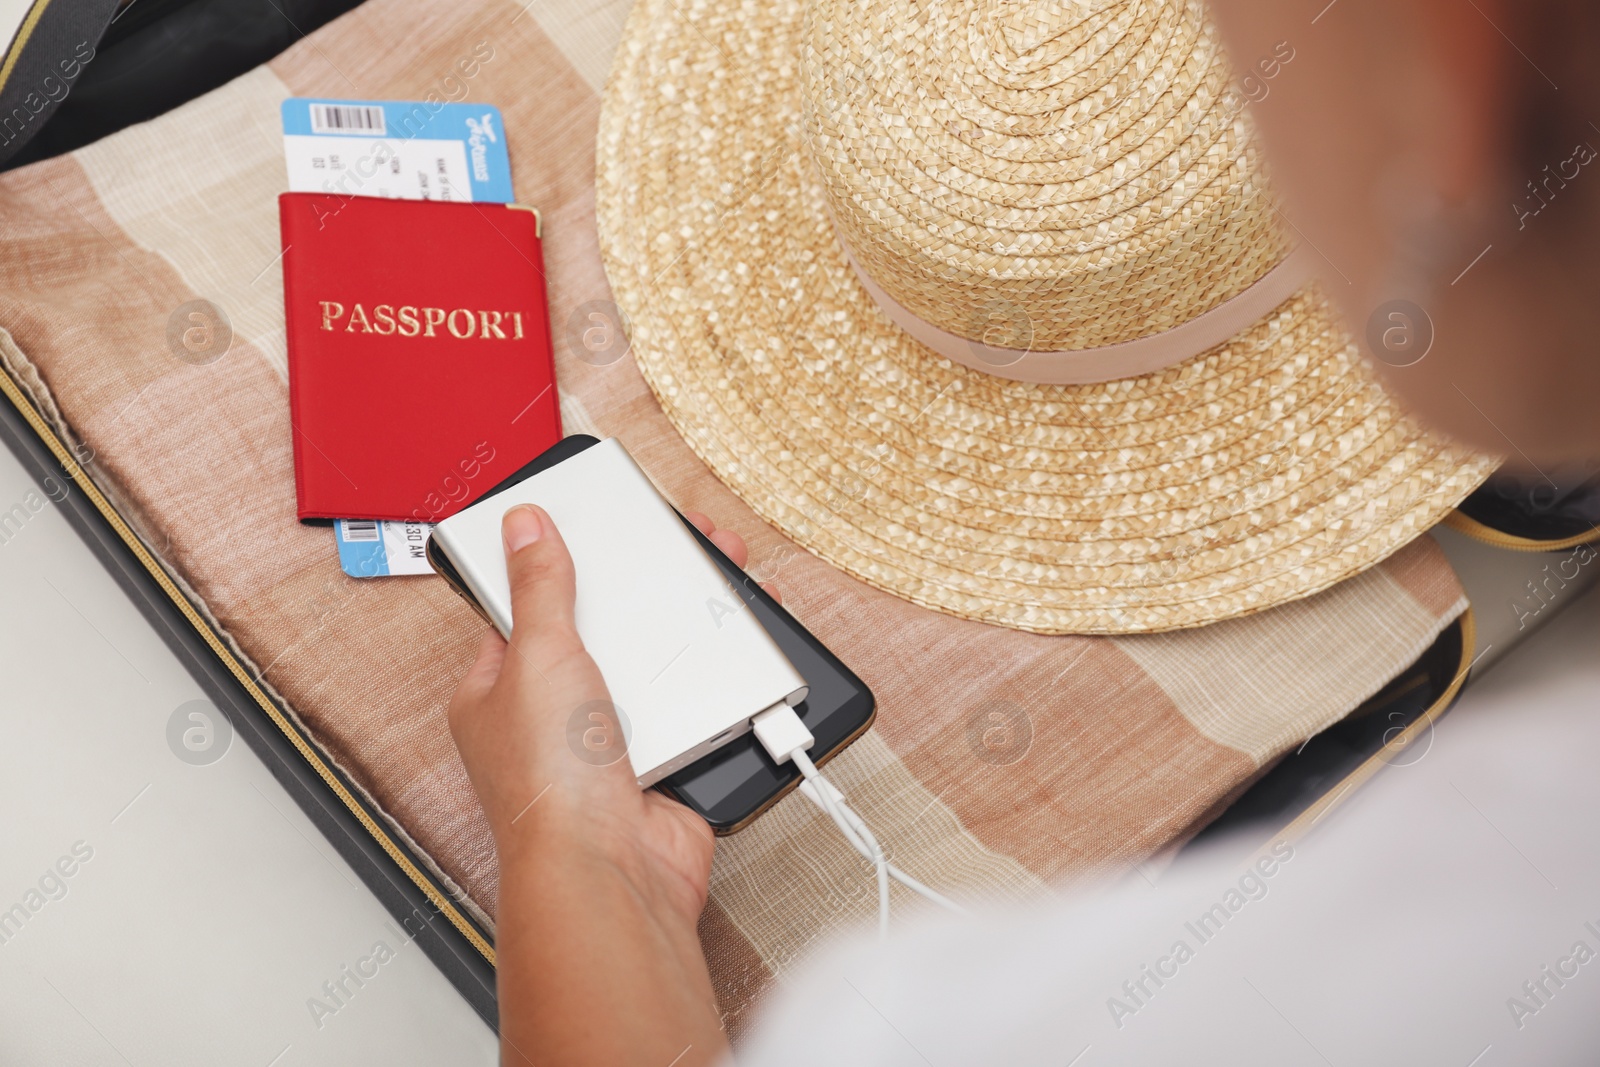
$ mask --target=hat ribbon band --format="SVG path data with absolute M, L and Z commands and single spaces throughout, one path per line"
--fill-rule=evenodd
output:
M 892 321 L 919 343 L 956 363 L 1009 379 L 1042 384 L 1093 384 L 1152 373 L 1191 359 L 1239 335 L 1296 294 L 1315 275 L 1313 253 L 1303 245 L 1242 292 L 1193 319 L 1156 334 L 1126 342 L 1078 350 L 1043 351 L 997 347 L 956 335 L 933 325 L 899 303 L 879 286 L 857 261 L 841 237 L 845 254 L 865 290 Z

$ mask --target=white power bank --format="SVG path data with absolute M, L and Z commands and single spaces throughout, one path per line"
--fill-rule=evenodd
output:
M 620 442 L 609 438 L 459 512 L 433 529 L 432 541 L 500 633 L 509 637 L 513 623 L 501 527 L 504 512 L 521 503 L 538 504 L 552 517 L 571 554 L 576 570 L 576 625 L 587 649 L 598 665 L 625 723 L 629 726 L 627 754 L 640 787 L 647 787 L 749 730 L 751 717 L 780 703 L 797 704 L 806 697 L 807 684 Z

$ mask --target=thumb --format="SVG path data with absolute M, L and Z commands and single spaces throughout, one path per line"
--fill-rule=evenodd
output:
M 575 616 L 575 573 L 570 555 L 549 514 L 537 506 L 524 504 L 508 510 L 503 519 L 502 530 L 506 553 L 513 617 L 512 641 L 524 654 L 539 646 L 568 645 L 576 637 Z

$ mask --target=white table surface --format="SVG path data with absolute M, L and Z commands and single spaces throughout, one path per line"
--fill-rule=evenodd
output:
M 29 517 L 0 528 L 0 917 L 0 1064 L 297 1067 L 313 1064 L 491 1064 L 497 1061 L 494 1034 L 378 903 L 238 736 L 216 761 L 195 765 L 178 759 L 168 741 L 168 723 L 179 706 L 203 698 L 200 689 L 52 504 L 30 510 L 31 480 L 9 451 L 0 446 L 0 521 L 19 502 Z M 346 992 L 332 999 L 322 984 L 342 981 Z M 343 968 L 371 973 L 358 985 Z M 27 919 L 6 914 L 20 904 Z

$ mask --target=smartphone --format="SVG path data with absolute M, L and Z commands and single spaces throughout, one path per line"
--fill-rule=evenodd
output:
M 679 513 L 679 518 L 808 684 L 807 697 L 794 708 L 815 739 L 812 760 L 820 766 L 868 729 L 875 715 L 875 698 L 859 677 Z M 657 783 L 654 788 L 680 801 L 707 821 L 720 836 L 737 832 L 795 787 L 802 777 L 791 761 L 779 766 L 767 754 L 753 735 L 747 733 Z M 587 435 L 568 436 L 472 502 L 488 498 L 599 443 L 597 438 Z M 481 609 L 451 564 L 429 541 L 429 560 L 455 590 L 483 617 Z

